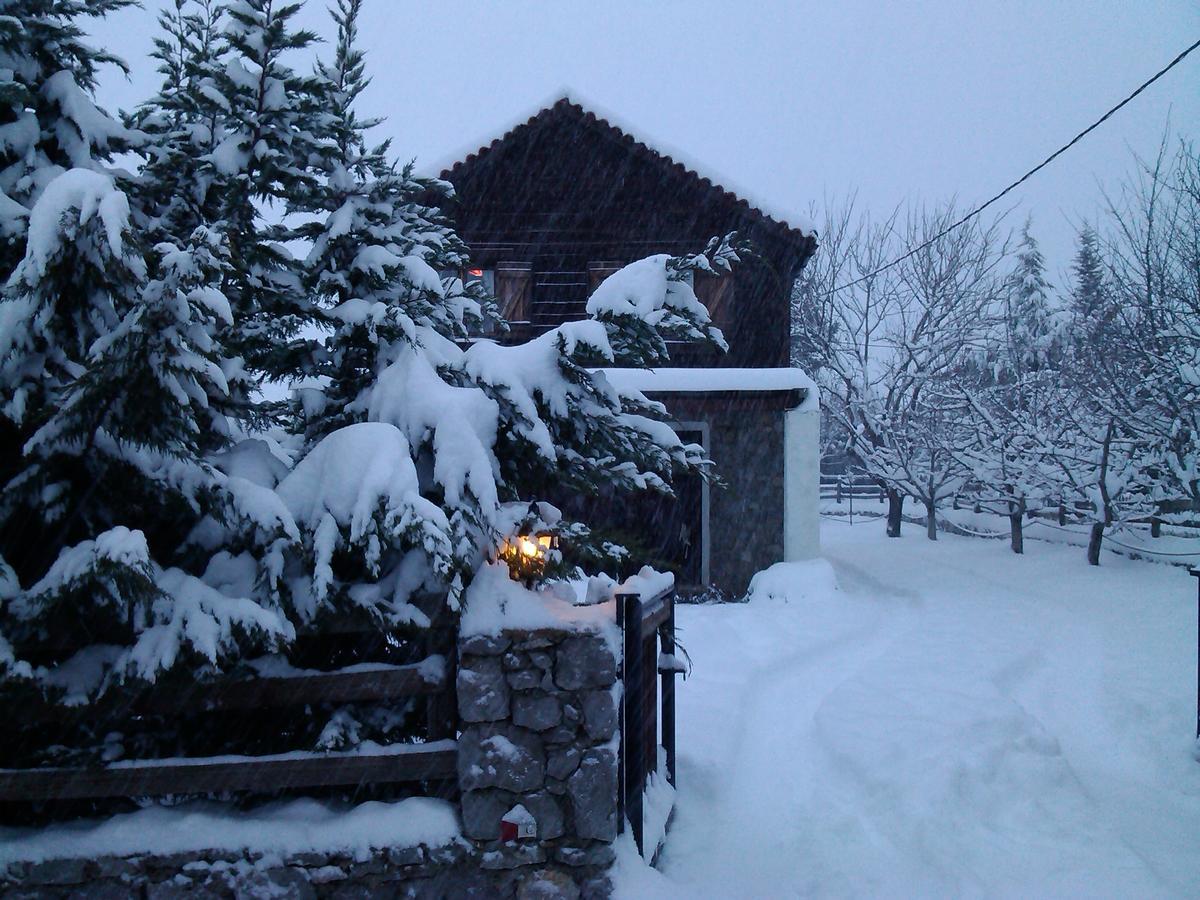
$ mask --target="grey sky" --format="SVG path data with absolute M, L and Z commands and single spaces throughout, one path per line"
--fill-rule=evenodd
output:
M 680 150 L 702 171 L 778 208 L 799 210 L 858 189 L 860 203 L 880 213 L 905 200 L 978 202 L 995 192 L 1071 137 L 1200 35 L 1200 4 L 1192 0 L 989 2 L 934 0 L 927 2 L 606 2 L 507 3 L 368 0 L 362 32 L 374 81 L 363 99 L 364 112 L 390 117 L 379 132 L 392 136 L 397 153 L 425 169 L 474 149 L 564 91 L 614 114 L 640 138 L 665 150 Z M 1096 214 L 1100 182 L 1112 186 L 1132 166 L 1131 152 L 1153 153 L 1169 116 L 1175 131 L 1195 137 L 1200 116 L 1200 50 L 1109 123 L 1021 190 L 1014 225 L 1029 211 L 1054 275 L 1070 264 L 1075 221 Z M 130 82 L 108 73 L 100 94 L 106 105 L 128 107 L 152 92 L 157 79 L 147 58 L 158 1 L 147 0 L 145 10 L 128 10 L 95 27 L 96 40 L 124 56 L 134 70 Z M 331 36 L 323 3 L 310 1 L 303 13 L 305 24 Z

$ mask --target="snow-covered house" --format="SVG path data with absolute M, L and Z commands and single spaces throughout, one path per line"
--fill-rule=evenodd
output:
M 491 288 L 512 328 L 504 341 L 522 342 L 565 321 L 584 318 L 587 298 L 606 277 L 628 262 L 656 253 L 679 254 L 701 250 L 710 237 L 735 231 L 754 248 L 728 277 L 697 276 L 693 288 L 730 345 L 727 354 L 681 345 L 672 351 L 672 368 L 654 371 L 610 370 L 607 376 L 667 404 L 683 437 L 705 445 L 725 485 L 677 484 L 678 500 L 644 499 L 633 504 L 586 500 L 641 560 L 673 567 L 682 586 L 741 594 L 755 571 L 780 560 L 804 559 L 817 554 L 818 439 L 816 387 L 801 371 L 789 367 L 789 299 L 792 282 L 817 247 L 812 229 L 794 227 L 639 141 L 609 121 L 563 98 L 441 172 L 458 195 L 450 211 L 476 265 L 469 274 Z

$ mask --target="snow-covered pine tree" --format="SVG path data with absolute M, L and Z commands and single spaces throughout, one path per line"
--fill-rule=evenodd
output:
M 140 106 L 132 120 L 141 135 L 140 152 L 146 157 L 131 190 L 134 216 L 146 250 L 150 277 L 157 277 L 166 261 L 159 257 L 159 249 L 178 258 L 179 248 L 198 244 L 218 251 L 219 265 L 199 265 L 192 274 L 205 271 L 217 280 L 208 287 L 225 295 L 233 286 L 235 273 L 227 246 L 228 240 L 222 215 L 225 197 L 230 188 L 230 177 L 218 170 L 211 155 L 226 133 L 224 119 L 227 106 L 217 89 L 226 49 L 221 38 L 224 9 L 216 0 L 177 0 L 157 17 L 160 29 L 153 53 L 163 82 L 153 98 Z M 254 420 L 257 382 L 224 345 L 220 354 L 227 358 L 227 389 L 221 405 L 223 412 L 245 420 Z M 222 344 L 229 340 L 230 325 L 222 326 Z M 175 277 L 168 271 L 162 271 L 163 278 Z
M 198 229 L 187 247 L 159 247 L 160 275 L 148 279 L 126 198 L 106 173 L 73 168 L 47 186 L 31 214 L 27 255 L 12 278 L 0 310 L 9 326 L 0 375 L 13 401 L 5 411 L 31 435 L 24 445 L 18 473 L 5 484 L 0 509 L 0 555 L 13 562 L 18 587 L 3 608 L 1 632 L 44 685 L 63 687 L 61 673 L 79 653 L 90 657 L 96 679 L 73 688 L 84 696 L 128 676 L 150 680 L 184 662 L 218 663 L 248 644 L 271 647 L 292 636 L 289 622 L 245 596 L 226 596 L 175 565 L 186 563 L 185 541 L 204 510 L 228 521 L 252 517 L 251 507 L 262 499 L 206 463 L 204 454 L 225 444 L 230 428 L 221 412 L 231 364 L 221 357 L 213 332 L 230 321 L 229 303 L 211 285 L 219 280 L 225 252 L 220 238 Z M 208 559 L 193 561 L 193 571 L 203 572 Z
M 683 444 L 668 423 L 665 408 L 636 393 L 620 394 L 595 368 L 627 359 L 650 359 L 666 344 L 656 324 L 669 320 L 671 330 L 722 340 L 685 278 L 689 269 L 725 270 L 736 257 L 731 237 L 713 242 L 704 254 L 678 258 L 657 256 L 631 264 L 608 278 L 590 299 L 590 320 L 565 324 L 525 344 L 510 347 L 479 339 L 464 349 L 430 325 L 419 324 L 387 349 L 391 360 L 368 391 L 367 421 L 339 428 L 320 439 L 278 489 L 301 530 L 305 554 L 289 558 L 283 580 L 302 622 L 337 610 L 366 609 L 387 625 L 426 624 L 447 609 L 456 610 L 459 591 L 521 524 L 553 528 L 577 541 L 588 533 L 580 523 L 562 521 L 552 506 L 537 503 L 569 492 L 592 493 L 603 489 L 668 491 L 676 473 L 706 468 L 701 447 Z
M 414 176 L 411 165 L 398 169 L 388 157 L 388 142 L 368 149 L 366 132 L 382 120 L 359 120 L 354 103 L 368 83 L 363 53 L 357 47 L 357 22 L 362 0 L 339 0 L 332 14 L 339 30 L 333 65 L 319 64 L 318 69 L 331 119 L 317 184 L 309 202 L 316 219 L 296 229 L 296 235 L 312 245 L 305 263 L 305 284 L 330 330 L 313 372 L 327 382 L 321 391 L 302 390 L 297 398 L 296 420 L 302 424 L 307 445 L 338 427 L 366 420 L 369 390 L 382 370 L 394 360 L 398 342 L 413 343 L 418 326 L 453 340 L 465 339 L 469 327 L 479 324 L 483 295 L 469 296 L 459 275 L 467 262 L 466 249 L 437 209 L 427 206 L 425 200 L 447 196 L 446 184 Z
M 86 43 L 81 18 L 103 16 L 130 5 L 136 0 L 10 0 L 0 5 L 0 120 L 4 138 L 0 142 L 0 278 L 6 279 L 24 255 L 28 213 L 46 185 L 65 170 L 74 167 L 101 167 L 111 154 L 127 149 L 130 136 L 122 125 L 96 106 L 92 96 L 99 66 L 110 64 L 127 69 L 120 59 Z
M 138 109 L 132 121 L 145 137 L 140 150 L 147 159 L 138 174 L 135 201 L 140 226 L 152 251 L 159 242 L 186 242 L 197 227 L 216 228 L 221 218 L 223 197 L 230 176 L 218 170 L 211 155 L 224 138 L 224 117 L 228 106 L 217 87 L 227 48 L 221 39 L 224 8 L 215 0 L 177 0 L 159 12 L 159 31 L 152 56 L 157 60 L 162 83 L 157 94 Z
M 666 360 L 666 335 L 724 343 L 688 284 L 690 270 L 721 271 L 737 258 L 732 239 L 714 241 L 703 254 L 684 258 L 656 257 L 628 266 L 601 287 L 588 311 L 603 321 L 572 323 L 516 348 L 484 340 L 462 349 L 468 327 L 493 300 L 472 295 L 455 274 L 467 263 L 464 247 L 429 202 L 444 194 L 446 186 L 420 180 L 388 161 L 388 147 L 368 148 L 364 132 L 374 123 L 358 120 L 353 105 L 366 83 L 355 31 L 360 3 L 347 1 L 334 11 L 340 32 L 333 62 L 318 69 L 332 120 L 319 166 L 320 184 L 308 195 L 322 216 L 297 232 L 313 244 L 307 261 L 308 283 L 333 328 L 314 369 L 322 378 L 296 393 L 306 439 L 305 457 L 278 487 L 301 531 L 305 553 L 289 557 L 283 580 L 300 623 L 346 608 L 366 609 L 388 625 L 427 624 L 473 574 L 526 517 L 531 503 L 563 487 L 592 492 L 602 486 L 667 490 L 673 471 L 700 464 L 700 449 L 683 446 L 666 424 L 664 409 L 639 397 L 622 397 L 590 370 L 592 365 Z M 585 528 L 561 522 L 544 506 L 556 526 L 582 537 Z M 348 471 L 334 477 L 335 460 Z M 388 471 L 386 482 L 369 474 Z
M 255 648 L 285 648 L 302 627 L 318 634 L 323 616 L 365 611 L 385 630 L 424 626 L 455 605 L 459 591 L 521 525 L 553 527 L 576 539 L 586 532 L 540 500 L 565 487 L 668 490 L 673 474 L 705 467 L 701 448 L 681 444 L 660 405 L 614 389 L 594 366 L 665 361 L 667 335 L 724 343 L 689 286 L 689 270 L 725 270 L 736 257 L 732 240 L 715 241 L 702 255 L 645 259 L 612 276 L 591 300 L 592 320 L 568 324 L 524 346 L 459 345 L 478 303 L 457 278 L 438 273 L 466 262 L 460 242 L 426 203 L 442 190 L 390 165 L 384 149 L 367 152 L 351 118 L 343 154 L 331 153 L 335 103 L 322 110 L 332 67 L 312 80 L 295 77 L 278 60 L 310 39 L 285 27 L 296 8 L 264 1 L 231 5 L 225 57 L 199 95 L 224 109 L 199 164 L 211 166 L 216 219 L 206 203 L 171 205 L 154 175 L 186 150 L 194 110 L 149 121 L 171 105 L 161 101 L 146 120 L 152 143 L 135 229 L 126 196 L 102 173 L 77 169 L 48 187 L 31 217 L 37 237 L 1 305 L 6 418 L 25 430 L 13 446 L 27 448 L 6 484 L 0 571 L 0 662 L 6 693 L 16 680 L 90 696 L 124 676 L 193 678 L 202 669 L 211 673 Z M 236 349 L 254 351 L 256 371 L 296 378 L 347 347 L 362 366 L 348 378 L 326 378 L 356 404 L 349 424 L 317 427 L 297 464 L 267 436 L 247 441 L 229 419 L 229 386 L 245 379 L 239 359 L 219 338 L 231 319 Z M 297 234 L 266 224 L 263 204 L 324 213 L 313 234 L 312 298 L 290 257 L 269 239 Z M 352 327 L 379 313 L 395 333 L 336 330 L 327 355 L 286 347 L 286 340 L 324 304 L 341 312 L 336 322 Z M 93 680 L 70 680 L 78 651 L 88 654 Z M 358 64 L 349 52 L 343 61 L 352 100 Z M 137 233 L 171 238 L 146 249 Z M 357 229 L 352 240 L 341 241 L 341 221 Z
M 1045 261 L 1031 230 L 1032 222 L 1028 218 L 1022 228 L 1016 252 L 1016 266 L 1004 283 L 1004 315 L 1005 341 L 1002 379 L 1018 381 L 1031 372 L 1037 372 L 1054 365 L 1062 358 L 1058 328 L 1050 297 L 1050 288 L 1045 276 Z
M 1104 262 L 1099 238 L 1092 226 L 1085 226 L 1078 235 L 1078 246 L 1072 266 L 1072 283 L 1069 294 L 1071 319 L 1070 347 L 1077 350 L 1086 344 L 1100 341 L 1114 314 L 1104 272 Z
M 314 166 L 324 153 L 323 140 L 329 129 L 329 112 L 323 108 L 326 97 L 320 78 L 296 73 L 289 62 L 316 40 L 315 33 L 295 27 L 293 20 L 302 5 L 271 0 L 238 0 L 225 4 L 224 49 L 213 87 L 225 112 L 221 139 L 206 159 L 226 181 L 217 226 L 230 240 L 234 277 L 226 288 L 236 319 L 230 337 L 231 349 L 244 358 L 249 369 L 276 380 L 294 379 L 305 373 L 311 343 L 298 337 L 302 328 L 316 320 L 313 300 L 305 294 L 300 265 L 282 244 L 293 235 L 281 222 L 285 212 L 308 210 L 317 184 Z

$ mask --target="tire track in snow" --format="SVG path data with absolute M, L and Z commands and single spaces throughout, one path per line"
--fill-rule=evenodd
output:
M 760 897 L 803 896 L 815 889 L 806 872 L 808 861 L 804 849 L 814 824 L 809 820 L 810 800 L 820 774 L 815 755 L 820 752 L 813 739 L 813 715 L 828 694 L 884 653 L 904 628 L 895 626 L 905 617 L 902 605 L 878 606 L 863 602 L 860 589 L 851 597 L 837 597 L 838 603 L 857 608 L 858 623 L 805 643 L 798 650 L 754 667 L 740 685 L 735 709 L 729 710 L 736 736 L 720 765 L 703 782 L 700 767 L 681 767 L 681 791 L 678 816 L 661 863 L 665 875 L 685 887 L 688 897 Z M 681 748 L 702 735 L 681 735 Z M 861 571 L 851 580 L 860 583 L 867 579 Z M 794 618 L 803 624 L 802 608 Z M 745 613 L 767 612 L 749 607 Z

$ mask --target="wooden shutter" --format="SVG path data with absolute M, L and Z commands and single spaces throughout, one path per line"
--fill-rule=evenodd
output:
M 532 266 L 530 262 L 509 261 L 497 263 L 495 271 L 495 294 L 502 316 L 511 323 L 528 323 L 531 312 L 531 298 Z
M 621 262 L 609 260 L 588 262 L 588 293 L 589 297 L 604 280 L 623 266 Z

